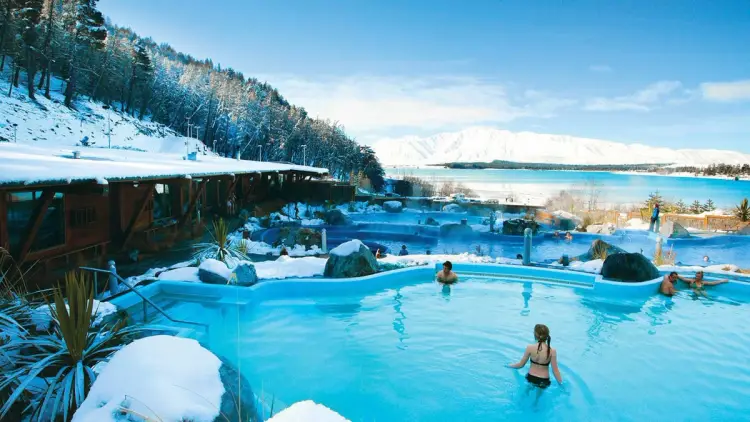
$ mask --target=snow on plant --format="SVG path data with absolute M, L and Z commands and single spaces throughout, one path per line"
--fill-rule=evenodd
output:
M 211 258 L 227 263 L 230 258 L 241 260 L 250 260 L 247 254 L 247 248 L 241 240 L 237 241 L 233 241 L 230 235 L 228 226 L 223 219 L 218 219 L 213 222 L 213 232 L 209 233 L 213 236 L 213 242 L 199 243 L 194 246 L 195 251 L 194 258 L 199 260 L 203 260 Z
M 14 406 L 29 399 L 27 409 L 32 420 L 57 419 L 69 420 L 69 416 L 83 401 L 96 376 L 93 368 L 105 360 L 131 338 L 144 330 L 138 327 L 124 327 L 123 321 L 96 330 L 92 328 L 94 309 L 94 294 L 92 284 L 80 273 L 70 272 L 65 277 L 67 302 L 60 288 L 54 291 L 54 304 L 50 305 L 55 325 L 52 333 L 17 338 L 11 341 L 12 346 L 24 351 L 16 359 L 13 370 L 3 372 L 0 390 L 8 392 L 0 409 L 0 419 L 5 418 Z

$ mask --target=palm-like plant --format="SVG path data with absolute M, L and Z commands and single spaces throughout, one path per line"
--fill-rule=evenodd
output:
M 103 327 L 98 330 L 91 330 L 92 317 L 95 311 L 92 286 L 81 273 L 68 273 L 65 278 L 67 305 L 60 288 L 54 292 L 54 304 L 50 306 L 55 326 L 52 334 L 22 338 L 13 341 L 13 345 L 25 352 L 18 355 L 14 369 L 3 374 L 0 391 L 11 390 L 0 411 L 0 418 L 5 417 L 17 401 L 23 400 L 30 394 L 32 398 L 26 410 L 33 420 L 54 420 L 60 416 L 69 421 L 69 416 L 84 400 L 96 377 L 93 367 L 121 348 L 128 339 L 143 330 L 137 327 L 124 328 L 122 323 Z
M 593 259 L 597 259 L 606 260 L 609 250 L 606 243 L 597 238 L 594 243 L 592 249 L 592 255 Z
M 194 245 L 196 251 L 194 257 L 201 260 L 210 258 L 218 260 L 226 263 L 228 259 L 249 260 L 247 253 L 247 248 L 243 241 L 232 242 L 229 238 L 229 229 L 223 219 L 219 219 L 213 222 L 212 242 L 205 243 L 201 243 Z
M 739 205 L 735 207 L 735 215 L 740 221 L 745 222 L 750 221 L 750 206 L 746 197 Z

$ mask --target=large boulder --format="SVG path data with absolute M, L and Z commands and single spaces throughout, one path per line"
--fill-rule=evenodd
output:
M 164 335 L 156 335 L 135 340 L 115 353 L 107 364 L 103 366 L 85 399 L 72 418 L 72 422 L 116 422 L 135 415 L 145 415 L 151 420 L 208 422 L 258 420 L 254 397 L 247 380 L 241 379 L 231 367 L 195 340 Z M 242 408 L 242 419 L 236 409 Z
M 659 271 L 648 258 L 639 253 L 619 253 L 607 256 L 602 267 L 602 276 L 607 279 L 631 283 L 642 282 L 652 280 L 660 277 Z
M 399 201 L 387 201 L 383 203 L 383 208 L 386 212 L 393 213 L 399 213 L 403 211 L 403 204 Z
M 463 208 L 458 204 L 453 203 L 443 206 L 442 211 L 446 212 L 457 213 L 463 212 Z
M 350 241 L 343 243 L 330 251 L 324 272 L 324 276 L 330 278 L 347 278 L 364 276 L 376 273 L 378 270 L 378 264 L 375 257 L 368 247 L 364 245 L 361 241 L 355 239 Z
M 279 232 L 279 236 L 273 244 L 274 246 L 285 245 L 287 246 L 302 245 L 308 249 L 314 246 L 321 246 L 322 242 L 322 236 L 320 231 L 312 228 L 288 227 L 282 227 Z
M 447 223 L 440 226 L 440 237 L 470 237 L 474 235 L 474 232 L 471 226 L 465 224 L 451 223 Z
M 234 284 L 238 286 L 251 286 L 257 283 L 258 279 L 257 273 L 255 268 L 253 264 L 249 262 L 243 262 L 234 268 L 232 275 L 230 279 L 231 284 Z
M 672 221 L 666 221 L 660 228 L 659 232 L 663 237 L 670 238 L 687 238 L 691 237 L 690 232 L 680 224 L 676 222 Z
M 328 225 L 351 225 L 352 221 L 350 217 L 340 210 L 338 209 L 328 210 L 323 216 L 325 221 Z
M 526 228 L 530 228 L 532 230 L 532 234 L 536 235 L 539 229 L 539 225 L 536 221 L 532 220 L 521 219 L 503 220 L 502 234 L 507 235 L 518 235 L 523 236 Z
M 232 270 L 229 269 L 226 264 L 215 259 L 207 259 L 202 262 L 198 268 L 198 276 L 201 282 L 209 284 L 228 284 L 232 274 Z
M 440 224 L 437 220 L 432 217 L 428 217 L 425 221 L 424 225 L 436 226 L 440 226 Z
M 618 254 L 625 254 L 629 252 L 606 242 L 600 239 L 597 239 L 593 241 L 591 246 L 587 252 L 578 256 L 576 260 L 585 262 L 597 259 L 603 259 L 607 256 Z
M 263 420 L 259 418 L 259 413 L 255 406 L 255 397 L 248 380 L 243 376 L 226 360 L 222 358 L 222 364 L 219 370 L 220 379 L 224 387 L 224 393 L 221 397 L 221 402 L 219 408 L 222 413 L 211 422 L 221 422 L 232 421 L 230 422 L 254 421 Z

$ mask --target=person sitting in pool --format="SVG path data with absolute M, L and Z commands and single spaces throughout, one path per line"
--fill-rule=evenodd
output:
M 507 366 L 511 368 L 519 369 L 525 366 L 529 359 L 531 363 L 526 378 L 531 385 L 544 389 L 551 385 L 548 367 L 552 367 L 553 374 L 559 385 L 563 382 L 558 366 L 556 350 L 550 346 L 551 338 L 549 329 L 546 325 L 538 324 L 534 327 L 534 336 L 537 343 L 529 345 L 526 348 L 523 356 L 519 362 Z
M 566 232 L 565 239 L 567 241 L 572 241 L 573 237 L 571 233 L 570 232 Z
M 678 275 L 678 278 L 682 281 L 688 283 L 695 293 L 704 296 L 706 296 L 704 286 L 713 286 L 721 284 L 728 283 L 728 279 L 719 280 L 715 281 L 704 281 L 704 271 L 699 271 L 695 273 L 695 278 L 688 278 L 682 277 Z
M 555 231 L 552 236 L 554 238 L 559 238 L 560 236 L 560 235 L 559 231 Z
M 402 245 L 400 252 L 399 251 L 399 256 L 407 256 L 409 253 L 407 249 L 406 245 Z
M 659 288 L 660 293 L 667 296 L 672 296 L 678 291 L 673 284 L 680 278 L 676 272 L 672 272 L 665 276 L 662 281 Z
M 438 272 L 437 277 L 437 281 L 442 284 L 452 284 L 458 282 L 458 277 L 452 270 L 452 264 L 449 260 L 443 263 L 443 267 L 442 271 Z

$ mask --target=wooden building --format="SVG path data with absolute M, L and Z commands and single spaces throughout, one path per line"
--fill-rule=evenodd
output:
M 53 151 L 21 145 L 0 143 L 0 244 L 21 264 L 37 263 L 34 278 L 39 281 L 52 271 L 94 261 L 102 261 L 111 255 L 156 244 L 165 239 L 193 235 L 216 216 L 231 216 L 269 199 L 292 201 L 322 201 L 346 195 L 336 182 L 319 180 L 328 173 L 325 169 L 286 164 L 237 160 L 201 155 L 194 161 L 175 155 L 104 149 L 84 148 L 78 151 Z M 349 186 L 350 196 L 354 196 L 354 188 Z

